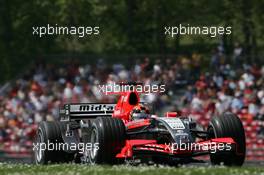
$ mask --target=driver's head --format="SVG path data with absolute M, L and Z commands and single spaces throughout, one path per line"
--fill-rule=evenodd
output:
M 132 109 L 132 110 L 130 114 L 130 118 L 131 120 L 142 119 L 148 118 L 150 114 L 149 109 L 145 106 L 144 106 L 141 104 L 137 105 Z

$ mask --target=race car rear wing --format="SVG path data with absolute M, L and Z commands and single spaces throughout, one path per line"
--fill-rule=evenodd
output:
M 85 119 L 94 118 L 101 116 L 107 117 L 111 117 L 114 110 L 116 104 L 104 103 L 105 104 L 95 103 L 82 103 L 78 104 L 65 104 L 62 109 L 60 109 L 59 113 L 60 117 L 60 121 L 68 121 Z

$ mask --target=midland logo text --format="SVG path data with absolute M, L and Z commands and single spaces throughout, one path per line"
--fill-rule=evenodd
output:
M 112 111 L 114 110 L 114 106 L 116 105 L 112 104 L 88 104 L 90 105 L 86 104 L 88 105 L 80 105 L 79 110 L 82 111 L 90 111 L 94 112 L 99 111 Z

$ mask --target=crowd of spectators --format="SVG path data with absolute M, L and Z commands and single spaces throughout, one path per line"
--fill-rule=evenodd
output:
M 181 100 L 181 112 L 185 115 L 190 115 L 204 125 L 207 125 L 210 120 L 210 117 L 214 116 L 218 116 L 226 112 L 232 112 L 238 115 L 242 121 L 246 132 L 247 147 L 249 148 L 248 155 L 249 159 L 256 159 L 256 155 L 260 156 L 263 155 L 264 137 L 264 65 L 256 62 L 250 63 L 250 61 L 242 58 L 241 54 L 242 48 L 237 44 L 234 49 L 234 56 L 228 59 L 222 51 L 218 48 L 214 50 L 211 59 L 211 63 L 207 70 L 200 74 L 197 80 L 187 85 L 185 92 Z M 260 151 L 255 153 L 251 149 L 252 148 Z
M 247 156 L 248 160 L 264 159 L 263 155 L 264 151 L 263 149 L 264 143 L 264 66 L 261 62 L 251 61 L 242 56 L 242 47 L 236 44 L 234 48 L 234 55 L 228 59 L 222 50 L 218 48 L 214 50 L 211 59 L 210 65 L 207 70 L 200 74 L 197 80 L 187 85 L 185 92 L 181 100 L 181 112 L 185 115 L 190 115 L 204 125 L 207 125 L 210 120 L 210 117 L 214 116 L 218 116 L 226 112 L 232 112 L 238 115 L 242 121 L 246 134 L 246 140 L 248 149 Z
M 200 77 L 194 83 L 187 86 L 186 91 L 182 99 L 182 103 L 186 106 L 187 105 L 191 111 L 189 112 L 200 112 L 219 115 L 227 111 L 230 111 L 234 113 L 243 115 L 245 119 L 250 121 L 255 119 L 258 120 L 264 120 L 264 65 L 252 64 L 248 64 L 241 62 L 240 66 L 235 66 L 225 61 L 215 64 L 215 57 L 213 56 L 212 58 L 211 71 L 205 71 L 205 73 L 200 74 Z

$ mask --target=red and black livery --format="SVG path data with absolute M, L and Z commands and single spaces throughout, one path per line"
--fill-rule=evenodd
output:
M 65 104 L 62 110 L 60 108 L 60 121 L 49 122 L 45 121 L 40 123 L 36 139 L 36 143 L 45 143 L 50 142 L 59 143 L 76 144 L 83 143 L 83 145 L 89 143 L 98 145 L 85 150 L 82 154 L 75 150 L 66 149 L 62 150 L 35 150 L 36 164 L 45 164 L 55 162 L 68 162 L 72 161 L 93 164 L 113 164 L 127 161 L 132 162 L 134 161 L 141 162 L 145 161 L 155 163 L 168 164 L 189 163 L 198 161 L 196 157 L 203 155 L 210 154 L 210 159 L 212 164 L 224 164 L 230 166 L 240 166 L 244 163 L 246 150 L 244 128 L 239 118 L 235 115 L 231 113 L 225 113 L 220 116 L 212 117 L 206 129 L 202 127 L 191 118 L 187 116 L 181 116 L 174 112 L 168 112 L 163 116 L 158 116 L 154 114 L 147 114 L 144 118 L 131 119 L 131 112 L 135 106 L 140 105 L 140 94 L 135 91 L 128 91 L 126 92 L 112 93 L 120 96 L 117 104 L 99 104 L 95 103 L 85 104 Z

